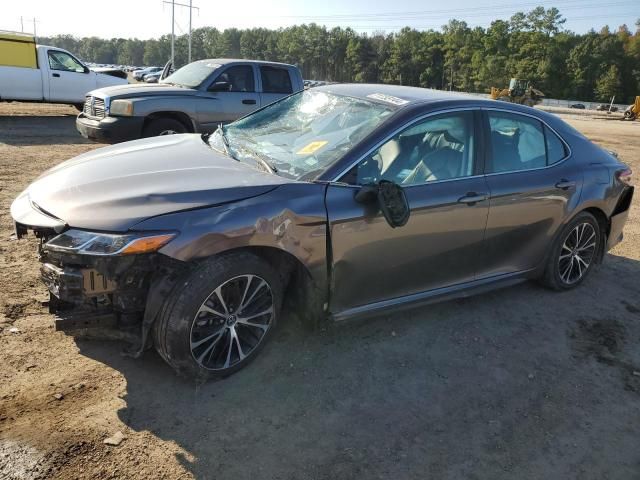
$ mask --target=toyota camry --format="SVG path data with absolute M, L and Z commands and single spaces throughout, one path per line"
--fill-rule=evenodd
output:
M 140 333 L 136 355 L 153 346 L 167 363 L 180 374 L 202 378 L 227 376 L 254 359 L 280 321 L 285 300 L 305 318 L 343 320 L 397 310 L 535 279 L 558 292 L 580 285 L 607 251 L 621 240 L 633 193 L 630 169 L 613 154 L 595 145 L 556 116 L 529 107 L 411 87 L 342 84 L 322 86 L 296 93 L 205 135 L 183 134 L 138 140 L 88 152 L 48 170 L 19 195 L 10 208 L 19 238 L 32 231 L 40 240 L 41 277 L 51 293 L 50 307 L 68 328 L 88 325 L 91 319 Z

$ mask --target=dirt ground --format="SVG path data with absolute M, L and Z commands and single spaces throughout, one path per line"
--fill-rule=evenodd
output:
M 97 146 L 82 140 L 74 129 L 74 111 L 71 107 L 0 103 L 0 479 L 111 479 L 163 478 L 168 479 L 358 479 L 381 478 L 416 479 L 640 479 L 640 194 L 636 196 L 624 239 L 580 288 L 559 295 L 530 283 L 476 297 L 312 332 L 287 319 L 256 362 L 227 380 L 198 386 L 175 376 L 153 351 L 138 361 L 122 356 L 124 342 L 74 337 L 53 330 L 53 318 L 42 304 L 48 297 L 39 281 L 35 240 L 11 240 L 10 201 L 44 169 Z M 593 140 L 615 151 L 640 174 L 640 124 L 568 115 L 564 117 Z M 120 431 L 126 437 L 119 446 L 107 446 L 102 441 Z

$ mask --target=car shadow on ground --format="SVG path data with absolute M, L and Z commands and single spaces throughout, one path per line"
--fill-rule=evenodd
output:
M 471 298 L 425 307 L 400 314 L 308 331 L 291 314 L 253 364 L 226 380 L 199 385 L 176 377 L 153 351 L 136 361 L 120 356 L 120 344 L 77 339 L 81 353 L 122 371 L 127 380 L 126 406 L 119 411 L 120 420 L 136 431 L 148 431 L 183 448 L 194 459 L 178 458 L 196 478 L 277 478 L 281 479 L 390 478 L 582 478 L 632 478 L 639 470 L 640 412 L 640 363 L 640 262 L 608 254 L 605 263 L 579 288 L 559 294 L 528 283 Z
M 80 144 L 93 143 L 81 137 L 75 126 L 76 115 L 24 116 L 0 115 L 0 143 L 17 146 L 61 144 Z M 46 131 L 46 135 L 42 134 Z

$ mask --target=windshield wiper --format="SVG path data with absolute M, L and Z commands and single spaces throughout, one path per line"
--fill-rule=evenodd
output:
M 267 160 L 263 158 L 258 154 L 254 152 L 252 152 L 255 159 L 259 161 L 260 163 L 268 168 L 274 174 L 278 172 L 278 169 L 271 163 Z
M 221 122 L 218 126 L 218 128 L 225 152 L 226 154 L 235 160 L 239 161 L 232 153 L 231 151 L 229 142 L 225 134 L 224 130 L 224 126 Z

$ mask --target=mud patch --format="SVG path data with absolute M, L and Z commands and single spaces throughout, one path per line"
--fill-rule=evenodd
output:
M 6 318 L 10 321 L 14 321 L 23 316 L 26 310 L 27 304 L 21 303 L 16 304 L 6 304 L 3 309 L 3 313 Z
M 627 311 L 634 314 L 640 314 L 640 308 L 627 302 L 623 302 L 624 305 Z
M 605 319 L 596 321 L 580 320 L 577 323 L 577 328 L 571 332 L 569 336 L 572 340 L 574 349 L 584 355 L 594 356 L 600 362 L 610 364 L 612 358 L 622 350 L 625 334 L 625 330 L 623 325 L 619 321 L 612 319 Z

